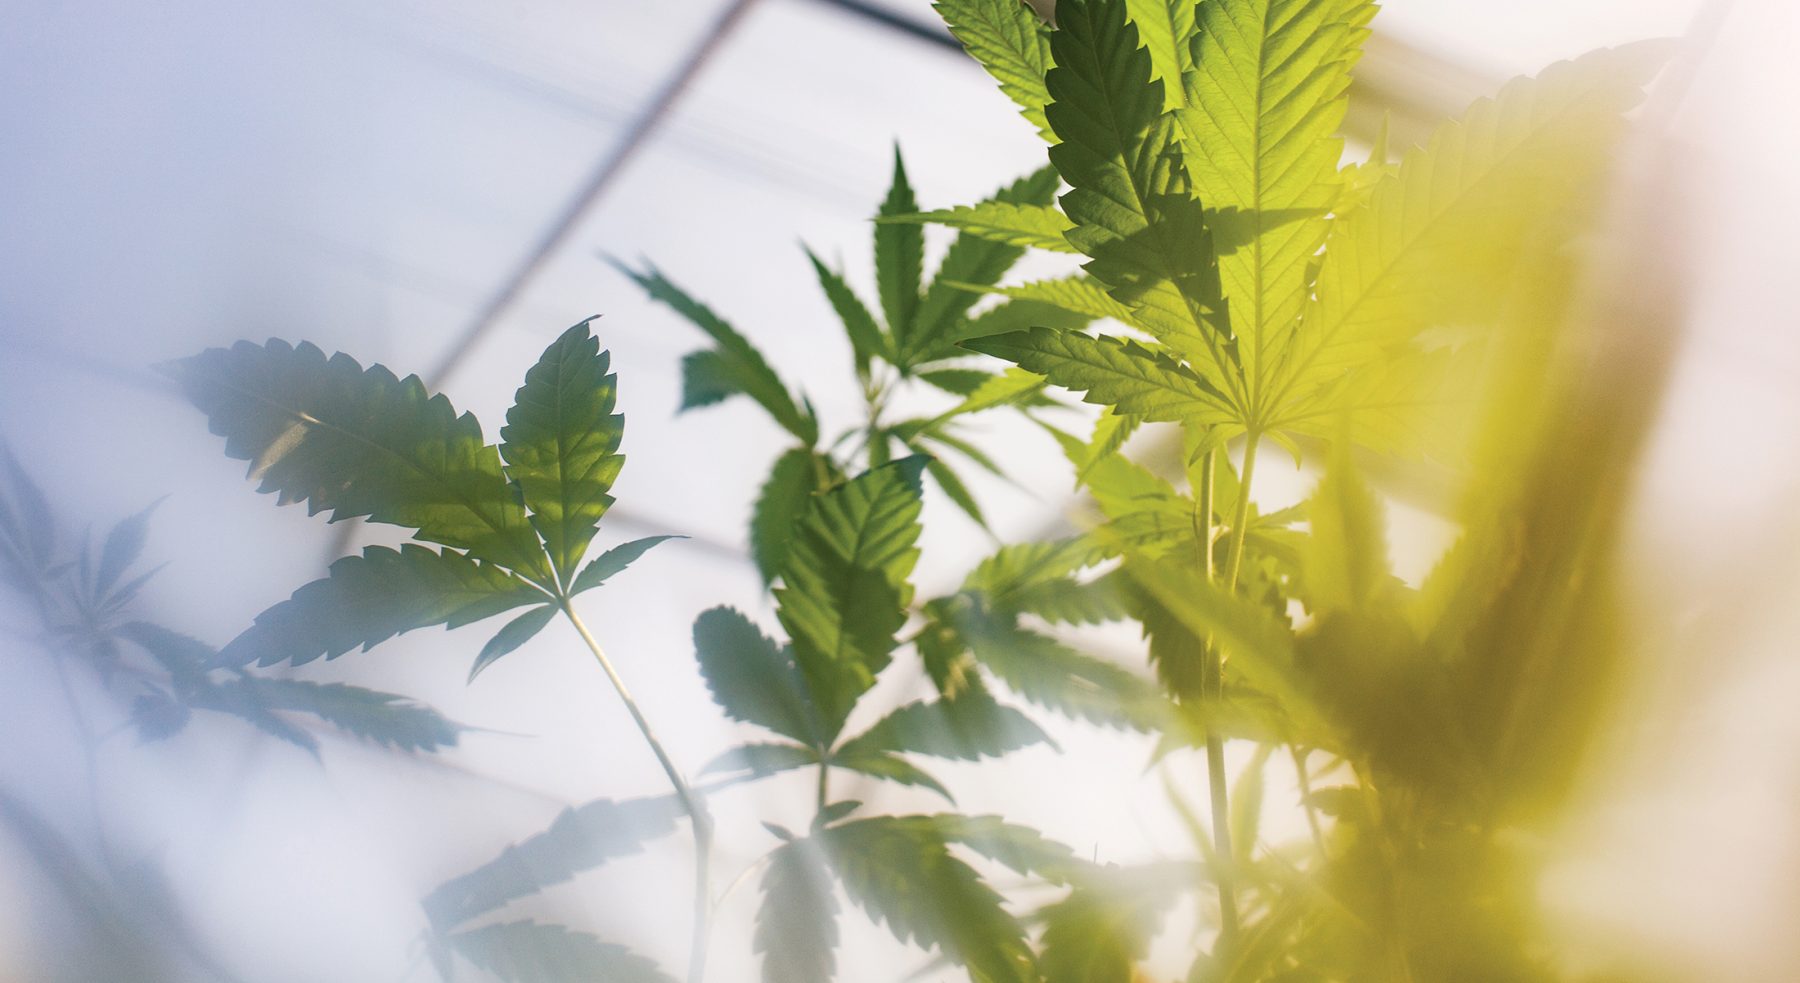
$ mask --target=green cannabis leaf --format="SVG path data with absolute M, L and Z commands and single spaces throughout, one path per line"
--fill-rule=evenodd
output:
M 1024 0 L 936 0 L 933 5 L 943 18 L 950 31 L 999 83 L 1003 92 L 1019 106 L 1022 115 L 1050 141 L 1055 139 L 1043 112 L 1051 99 L 1043 80 L 1053 60 L 1045 24 Z
M 502 628 L 475 660 L 470 679 L 539 632 L 577 594 L 596 587 L 668 536 L 650 537 L 617 547 L 580 568 L 622 465 L 623 418 L 615 412 L 617 381 L 588 321 L 572 326 L 548 346 L 518 391 L 498 446 L 485 444 L 474 416 L 457 415 L 445 397 L 428 395 L 416 376 L 401 381 L 381 365 L 365 369 L 342 353 L 327 359 L 316 347 L 279 342 L 214 349 L 171 365 L 170 371 L 227 442 L 227 454 L 252 461 L 252 475 L 284 501 L 306 500 L 313 512 L 330 509 L 334 520 L 360 515 L 414 527 L 420 539 L 454 548 L 374 547 L 334 562 L 327 577 L 304 586 L 268 611 L 220 653 L 226 664 L 300 664 L 377 644 L 400 633 L 434 625 L 460 627 L 518 607 L 537 605 Z
M 912 593 L 907 579 L 916 561 L 921 474 L 925 459 L 913 457 L 878 468 L 817 499 L 797 527 L 782 573 L 783 586 L 777 588 L 778 616 L 792 639 L 794 661 L 805 678 L 818 711 L 823 736 L 834 736 L 842 727 L 855 700 L 873 684 L 874 678 L 888 663 Z
M 280 503 L 306 500 L 311 514 L 329 510 L 333 521 L 361 516 L 414 529 L 419 539 L 466 551 L 472 558 L 504 566 L 537 583 L 548 582 L 551 570 L 525 512 L 502 469 L 498 449 L 484 443 L 475 417 L 456 413 L 446 398 L 429 395 L 416 375 L 401 380 L 383 366 L 364 368 L 342 353 L 328 359 L 317 347 L 273 340 L 264 346 L 241 342 L 228 349 L 212 349 L 169 367 L 189 398 L 208 417 L 213 431 L 226 439 L 226 454 L 251 463 L 250 476 L 259 481 L 259 491 L 277 494 Z
M 259 615 L 254 625 L 222 649 L 221 658 L 229 664 L 304 664 L 322 656 L 332 659 L 359 646 L 367 648 L 405 631 L 440 624 L 453 628 L 479 621 L 522 605 L 553 601 L 542 589 L 504 570 L 452 550 L 440 552 L 409 543 L 398 550 L 370 546 L 360 554 L 335 560 L 326 578 L 304 585 L 289 598 Z
M 810 448 L 819 439 L 818 423 L 809 406 L 803 410 L 764 358 L 747 339 L 709 309 L 670 282 L 652 266 L 640 273 L 614 260 L 613 265 L 655 299 L 671 307 L 713 339 L 717 347 L 689 356 L 683 371 L 688 384 L 683 408 L 708 405 L 740 392 L 762 406 L 778 424 Z
M 914 822 L 903 817 L 876 817 L 832 826 L 817 835 L 852 900 L 890 928 L 898 939 L 941 949 L 948 958 L 968 967 L 979 979 L 995 981 L 1030 981 L 1038 979 L 1035 959 L 1022 926 L 1002 907 L 1002 900 L 968 864 L 954 856 L 932 822 Z
M 598 522 L 614 501 L 608 492 L 625 462 L 618 449 L 623 432 L 623 417 L 614 412 L 618 379 L 608 371 L 609 359 L 584 322 L 569 329 L 550 346 L 528 372 L 500 431 L 500 451 L 510 478 L 517 484 L 533 525 L 541 537 L 557 579 L 566 586 L 598 528 Z
M 821 724 L 791 649 L 768 638 L 745 616 L 731 608 L 716 608 L 701 614 L 692 629 L 701 672 L 716 702 L 732 719 L 757 725 L 806 744 L 817 745 L 821 740 Z

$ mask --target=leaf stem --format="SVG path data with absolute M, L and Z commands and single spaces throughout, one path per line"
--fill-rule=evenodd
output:
M 690 820 L 695 849 L 694 911 L 688 972 L 688 983 L 700 983 L 704 980 L 711 907 L 709 879 L 713 823 L 702 798 L 687 783 L 660 741 L 620 675 L 593 635 L 574 609 L 571 599 L 565 596 L 560 601 L 561 610 L 585 642 L 606 674 L 665 773 Z
M 1289 749 L 1292 756 L 1297 778 L 1297 783 L 1312 838 L 1322 860 L 1326 858 L 1324 839 L 1315 804 L 1312 799 L 1312 790 L 1306 760 L 1310 751 L 1290 743 Z
M 1206 733 L 1208 766 L 1216 853 L 1221 857 L 1217 880 L 1220 908 L 1220 935 L 1217 947 L 1229 955 L 1235 950 L 1239 931 L 1239 918 L 1235 894 L 1235 859 L 1230 834 L 1229 794 L 1225 776 L 1225 765 L 1222 741 L 1209 724 Z M 1260 432 L 1252 429 L 1247 435 L 1242 468 L 1239 479 L 1239 493 L 1231 526 L 1223 588 L 1227 594 L 1235 593 L 1241 570 L 1249 516 L 1250 496 Z M 1225 655 L 1213 648 L 1213 666 L 1214 698 L 1222 699 Z M 1206 497 L 1211 500 L 1213 451 L 1208 453 L 1205 481 Z M 1207 572 L 1213 574 L 1211 549 L 1207 553 Z
M 1235 946 L 1239 928 L 1235 899 L 1234 878 L 1231 868 L 1233 856 L 1230 834 L 1229 788 L 1226 779 L 1222 737 L 1215 728 L 1212 712 L 1205 713 L 1204 730 L 1214 851 L 1219 859 L 1215 873 L 1220 911 L 1220 934 L 1217 948 L 1228 950 Z M 1197 498 L 1196 531 L 1201 562 L 1207 583 L 1213 582 L 1217 574 L 1213 551 L 1214 534 L 1216 450 L 1209 449 L 1203 456 Z M 1202 701 L 1212 700 L 1214 707 L 1222 696 L 1222 664 L 1211 637 L 1204 640 L 1205 671 L 1203 688 L 1210 682 L 1212 693 L 1202 693 Z
M 1239 579 L 1249 518 L 1250 497 L 1260 433 L 1255 430 L 1248 432 L 1239 483 L 1240 493 L 1235 509 L 1231 530 L 1231 537 L 1228 549 L 1225 588 L 1228 593 L 1235 591 Z

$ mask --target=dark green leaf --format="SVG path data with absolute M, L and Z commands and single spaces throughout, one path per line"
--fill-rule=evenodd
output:
M 621 572 L 652 548 L 668 540 L 688 538 L 680 535 L 656 535 L 627 542 L 608 550 L 596 558 L 580 571 L 570 586 L 570 596 L 576 595 L 600 586 L 612 577 Z
M 953 503 L 978 525 L 986 530 L 987 524 L 979 504 L 955 472 L 936 457 L 928 459 L 926 467 L 934 480 Z
M 847 817 L 861 807 L 863 803 L 859 800 L 845 800 L 832 803 L 821 807 L 816 814 L 813 825 L 815 829 L 822 828 Z
M 969 865 L 951 855 L 944 838 L 929 824 L 896 817 L 876 817 L 842 824 L 817 833 L 850 897 L 902 941 L 941 950 L 946 957 L 967 967 L 984 983 L 1034 983 L 1038 979 L 1035 961 L 1021 925 L 1004 909 L 1002 900 Z
M 311 513 L 330 511 L 333 522 L 359 516 L 416 529 L 418 538 L 457 548 L 541 582 L 550 579 L 550 567 L 515 489 L 503 475 L 498 449 L 483 442 L 480 426 L 471 414 L 457 415 L 447 398 L 429 395 L 416 375 L 400 380 L 380 364 L 364 369 L 346 354 L 327 357 L 315 346 L 271 340 L 265 346 L 241 342 L 229 349 L 211 349 L 169 367 L 191 401 L 209 417 L 212 431 L 226 438 L 226 454 L 249 462 L 260 491 L 277 493 L 281 503 L 305 500 Z
M 1151 56 L 1139 46 L 1137 30 L 1128 20 L 1125 0 L 1070 0 L 1060 5 L 1051 45 L 1056 64 L 1045 77 L 1052 100 L 1045 115 L 1062 142 L 1050 149 L 1050 159 L 1070 187 L 1060 203 L 1076 226 L 1067 237 L 1092 260 L 1083 268 L 1108 287 L 1113 298 L 1137 311 L 1136 320 L 1203 373 L 1225 375 L 1224 340 L 1229 336 L 1213 245 L 1200 202 L 1190 194 L 1172 117 L 1164 115 L 1165 87 L 1153 79 Z
M 591 332 L 588 320 L 566 330 L 528 371 L 502 426 L 500 450 L 507 472 L 520 489 L 532 523 L 541 536 L 559 582 L 567 584 L 597 530 L 600 519 L 615 499 L 608 493 L 625 461 L 618 451 L 624 428 L 623 416 L 616 413 L 617 376 L 608 372 L 610 359 Z
M 478 562 L 463 554 L 406 544 L 397 551 L 383 547 L 367 547 L 361 555 L 344 557 L 333 563 L 327 577 L 302 586 L 291 598 L 258 615 L 254 625 L 228 644 L 219 656 L 223 663 L 240 665 L 254 661 L 265 666 L 285 662 L 304 664 L 322 656 L 332 659 L 360 645 L 366 650 L 398 633 L 442 623 L 453 629 L 519 606 L 545 600 L 545 593 L 495 566 Z
M 880 357 L 892 362 L 895 358 L 892 340 L 886 336 L 872 314 L 839 273 L 829 268 L 808 248 L 806 252 L 828 299 L 844 327 L 850 341 L 859 373 L 866 375 L 872 358 Z
M 669 306 L 713 338 L 717 344 L 716 357 L 706 361 L 703 378 L 708 381 L 710 393 L 727 383 L 737 392 L 742 392 L 764 407 L 778 424 L 810 447 L 818 438 L 818 424 L 810 411 L 803 411 L 763 357 L 748 340 L 706 307 L 678 288 L 652 266 L 639 273 L 615 261 L 614 266 L 644 289 L 653 298 Z M 707 401 L 716 401 L 724 396 L 719 394 Z
M 518 648 L 537 634 L 552 621 L 559 609 L 554 604 L 547 604 L 530 610 L 508 622 L 482 649 L 469 672 L 468 681 L 472 682 L 489 665 Z
M 874 227 L 874 251 L 879 297 L 890 331 L 902 353 L 910 349 L 915 312 L 920 302 L 923 253 L 923 229 L 916 225 L 877 222 Z M 898 146 L 895 146 L 893 180 L 888 194 L 879 211 L 880 216 L 909 215 L 919 210 L 907 177 Z
M 889 661 L 898 629 L 904 624 L 912 590 L 907 580 L 916 561 L 920 496 L 919 476 L 927 458 L 915 456 L 875 469 L 812 500 L 807 513 L 798 526 L 782 572 L 783 586 L 776 590 L 779 617 L 791 638 L 794 655 L 822 721 L 821 737 L 828 740 L 837 734 L 856 699 L 872 685 L 875 676 Z
M 793 448 L 777 459 L 755 502 L 750 527 L 751 551 L 765 584 L 772 582 L 781 569 L 796 525 L 808 508 L 812 495 L 833 483 L 837 471 L 829 459 L 807 448 Z
M 756 724 L 806 744 L 820 743 L 816 713 L 807 696 L 805 685 L 791 652 L 766 636 L 742 614 L 731 608 L 717 607 L 702 613 L 696 620 L 693 631 L 700 671 L 716 703 L 734 720 Z
M 704 349 L 692 352 L 682 358 L 682 396 L 679 410 L 683 411 L 714 405 L 731 396 L 740 394 L 742 390 L 733 377 L 733 366 L 730 360 L 718 349 Z

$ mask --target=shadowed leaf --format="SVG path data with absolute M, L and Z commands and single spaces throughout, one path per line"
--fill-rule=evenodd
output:
M 758 907 L 753 950 L 763 956 L 762 977 L 763 983 L 831 983 L 835 968 L 834 950 L 839 940 L 837 924 L 838 906 L 833 881 L 817 843 L 803 838 L 786 844 L 774 851 L 762 879 L 763 903 Z
M 675 983 L 674 978 L 661 971 L 653 961 L 590 934 L 552 924 L 516 920 L 458 932 L 447 937 L 446 942 L 460 956 L 506 983 L 585 983 L 598 979 L 613 983 Z
M 902 941 L 936 949 L 990 983 L 1031 983 L 1038 978 L 1034 959 L 1021 925 L 1003 907 L 1002 900 L 969 865 L 951 855 L 946 843 L 930 823 L 894 817 L 878 817 L 845 823 L 817 833 L 850 897 Z
M 719 606 L 702 613 L 696 620 L 693 633 L 701 673 L 716 703 L 734 720 L 753 723 L 806 744 L 819 743 L 817 718 L 791 651 L 763 634 L 752 622 L 734 609 Z
M 497 859 L 443 884 L 422 899 L 422 905 L 434 928 L 446 932 L 476 917 L 617 858 L 637 853 L 644 843 L 670 833 L 683 810 L 674 796 L 621 801 L 603 799 L 563 810 L 545 831 L 504 849 Z
M 545 600 L 545 593 L 495 566 L 476 562 L 464 554 L 407 544 L 397 550 L 368 546 L 361 555 L 344 557 L 333 563 L 327 577 L 302 586 L 292 597 L 260 614 L 253 625 L 221 650 L 220 661 L 227 664 L 304 664 L 320 657 L 334 658 L 361 645 L 365 650 L 402 632 L 442 624 L 454 629 L 519 606 Z

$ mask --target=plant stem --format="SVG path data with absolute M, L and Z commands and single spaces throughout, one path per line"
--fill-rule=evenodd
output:
M 560 603 L 562 611 L 590 649 L 609 679 L 668 778 L 690 820 L 696 855 L 695 864 L 694 911 L 688 972 L 688 983 L 700 983 L 704 980 L 707 943 L 711 910 L 709 882 L 710 855 L 713 825 L 702 798 L 691 789 L 658 738 L 617 670 L 573 607 L 571 600 L 565 596 Z
M 1209 724 L 1206 732 L 1209 779 L 1215 847 L 1220 863 L 1217 879 L 1220 908 L 1220 938 L 1216 948 L 1229 956 L 1235 948 L 1239 929 L 1239 918 L 1235 894 L 1235 855 L 1231 841 L 1229 799 L 1222 740 Z M 1248 524 L 1251 488 L 1260 433 L 1252 429 L 1247 436 L 1228 548 L 1223 588 L 1227 594 L 1235 592 L 1241 569 Z M 1213 671 L 1214 698 L 1222 700 L 1225 656 L 1209 646 Z M 1211 495 L 1213 452 L 1208 452 L 1205 494 L 1210 504 Z M 1213 573 L 1211 549 L 1207 550 L 1207 570 L 1210 579 Z
M 1260 434 L 1252 430 L 1247 436 L 1239 483 L 1240 493 L 1235 509 L 1228 552 L 1225 588 L 1228 593 L 1235 592 L 1240 573 L 1248 524 L 1250 496 Z
M 1210 710 L 1205 715 L 1204 729 L 1214 850 L 1219 862 L 1215 875 L 1220 909 L 1220 948 L 1227 949 L 1234 947 L 1239 928 L 1231 866 L 1233 857 L 1229 826 L 1229 792 L 1226 780 L 1222 738 L 1216 730 Z M 1213 555 L 1215 499 L 1214 480 L 1217 450 L 1208 450 L 1203 456 L 1196 494 L 1195 530 L 1200 561 L 1208 584 L 1213 582 L 1217 574 Z M 1212 702 L 1222 695 L 1221 666 L 1211 638 L 1203 640 L 1205 664 L 1202 685 L 1202 702 Z
M 1312 798 L 1312 793 L 1306 759 L 1309 752 L 1296 745 L 1289 745 L 1296 772 L 1298 789 L 1301 795 L 1304 810 L 1314 844 L 1320 855 L 1321 859 L 1325 859 L 1325 849 L 1322 830 Z

